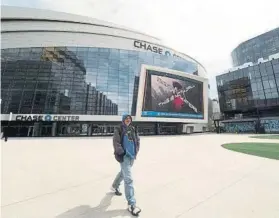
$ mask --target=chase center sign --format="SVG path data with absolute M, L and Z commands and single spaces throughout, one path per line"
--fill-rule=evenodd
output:
M 135 40 L 134 43 L 134 47 L 155 53 L 162 55 L 171 56 L 181 58 L 181 57 L 174 53 L 173 54 L 169 51 L 161 47 L 156 46 L 148 43 L 146 42 Z
M 44 115 L 29 115 L 24 114 L 20 115 L 16 115 L 15 120 L 18 121 L 37 121 L 35 122 L 42 121 L 50 122 L 53 121 L 79 121 L 79 116 L 57 115 L 48 115 L 50 114 Z

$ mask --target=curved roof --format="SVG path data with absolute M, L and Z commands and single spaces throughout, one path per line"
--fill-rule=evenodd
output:
M 49 10 L 32 8 L 19 7 L 9 6 L 1 6 L 1 21 L 16 21 L 20 20 L 21 21 L 48 21 L 63 22 L 75 24 L 83 24 L 102 27 L 125 31 L 132 33 L 136 35 L 135 39 L 142 37 L 142 41 L 154 44 L 154 45 L 161 46 L 165 48 L 176 52 L 186 57 L 195 62 L 199 65 L 206 71 L 205 67 L 198 61 L 192 57 L 186 54 L 164 45 L 160 39 L 138 31 L 125 27 L 108 22 L 95 19 L 90 17 L 61 12 Z
M 149 35 L 129 28 L 118 25 L 108 22 L 85 16 L 77 15 L 68 13 L 49 10 L 43 9 L 19 7 L 9 6 L 1 6 L 1 20 L 41 20 L 56 21 L 74 23 L 86 24 L 105 27 L 129 31 L 129 32 L 133 32 L 139 34 L 152 38 L 156 40 L 160 40 L 159 38 L 155 37 Z
M 240 43 L 234 48 L 232 52 L 237 49 L 241 46 L 246 44 L 257 38 L 262 38 L 271 33 L 272 32 L 276 31 L 279 32 L 279 27 L 272 29 L 268 31 L 257 35 L 244 41 Z

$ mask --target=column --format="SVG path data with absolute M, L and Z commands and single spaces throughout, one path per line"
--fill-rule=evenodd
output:
M 41 126 L 39 122 L 35 122 L 34 124 L 32 136 L 41 136 Z
M 88 124 L 88 130 L 87 135 L 90 136 L 92 135 L 92 124 Z
M 56 134 L 57 130 L 56 132 L 57 126 L 57 122 L 53 122 L 52 125 L 52 131 L 51 136 L 56 136 Z

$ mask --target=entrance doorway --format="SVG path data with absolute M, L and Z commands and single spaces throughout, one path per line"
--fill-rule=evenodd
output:
M 81 125 L 83 124 L 77 123 L 57 122 L 57 135 L 60 136 L 78 136 L 83 135 L 84 131 L 86 131 L 85 135 L 87 135 L 87 128 L 85 128 Z
M 115 125 L 103 125 L 105 124 L 95 125 L 93 123 L 92 128 L 92 135 L 97 136 L 106 136 L 113 135 L 114 133 L 114 131 Z
M 52 136 L 52 125 L 46 125 L 42 126 L 41 132 L 41 136 L 43 137 L 47 137 Z
M 44 137 L 51 136 L 52 125 L 48 123 L 47 124 L 42 122 L 26 122 L 18 121 L 14 122 L 9 122 L 11 123 L 3 126 L 9 126 L 10 128 L 10 133 L 9 133 L 11 137 L 31 137 L 42 136 Z
M 34 132 L 34 127 L 33 126 L 29 126 L 27 135 L 28 137 L 32 137 L 34 133 L 33 130 Z
M 175 126 L 162 126 L 160 129 L 160 134 L 169 135 L 177 134 L 177 127 Z

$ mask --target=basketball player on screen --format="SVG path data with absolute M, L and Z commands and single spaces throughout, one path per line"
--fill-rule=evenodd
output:
M 173 83 L 172 96 L 168 98 L 164 101 L 159 103 L 158 106 L 162 106 L 169 103 L 170 102 L 172 102 L 172 108 L 177 112 L 181 111 L 181 110 L 185 104 L 189 106 L 189 108 L 190 108 L 197 113 L 198 112 L 196 107 L 189 102 L 186 97 L 186 93 L 191 89 L 195 87 L 194 85 L 192 86 L 187 86 L 184 90 L 181 84 L 175 81 Z

